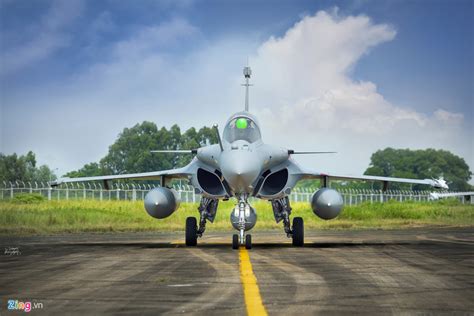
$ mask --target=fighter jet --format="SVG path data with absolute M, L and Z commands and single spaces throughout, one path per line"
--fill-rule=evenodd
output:
M 343 208 L 343 198 L 339 192 L 329 187 L 329 180 L 354 180 L 381 181 L 386 190 L 389 182 L 398 182 L 430 185 L 437 188 L 448 189 L 446 182 L 441 179 L 412 179 L 372 176 L 347 176 L 324 173 L 300 167 L 292 157 L 298 154 L 322 154 L 331 152 L 300 152 L 263 143 L 258 119 L 249 112 L 249 81 L 252 73 L 250 67 L 245 67 L 243 72 L 245 79 L 245 110 L 234 114 L 229 118 L 224 128 L 222 138 L 216 125 L 215 129 L 219 143 L 191 150 L 157 150 L 153 152 L 189 153 L 194 155 L 192 161 L 184 167 L 176 169 L 130 174 L 74 178 L 62 178 L 50 184 L 54 186 L 70 182 L 103 181 L 106 189 L 110 180 L 126 179 L 143 180 L 161 180 L 161 186 L 154 188 L 145 196 L 144 205 L 149 215 L 160 220 L 172 215 L 179 207 L 179 197 L 176 191 L 169 187 L 170 180 L 178 178 L 188 179 L 201 199 L 198 209 L 199 221 L 194 217 L 187 217 L 185 228 L 185 245 L 196 246 L 198 237 L 202 237 L 206 228 L 206 223 L 214 221 L 220 200 L 235 199 L 236 203 L 230 215 L 231 224 L 239 232 L 232 237 L 232 247 L 236 250 L 240 245 L 250 249 L 252 245 L 251 235 L 247 233 L 255 226 L 257 218 L 256 211 L 249 202 L 250 197 L 269 201 L 272 205 L 275 221 L 282 222 L 287 237 L 292 238 L 292 245 L 300 247 L 304 245 L 304 223 L 302 217 L 295 217 L 290 221 L 292 212 L 289 195 L 299 180 L 306 179 L 319 179 L 322 187 L 312 195 L 311 206 L 315 215 L 327 221 L 338 216 Z

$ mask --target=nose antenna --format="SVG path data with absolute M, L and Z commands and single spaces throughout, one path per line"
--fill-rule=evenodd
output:
M 245 86 L 246 90 L 245 99 L 245 111 L 249 112 L 249 86 L 250 86 L 254 85 L 249 83 L 249 82 L 252 72 L 250 67 L 249 66 L 245 66 L 247 67 L 244 67 L 243 72 L 245 79 L 246 82 L 241 86 Z

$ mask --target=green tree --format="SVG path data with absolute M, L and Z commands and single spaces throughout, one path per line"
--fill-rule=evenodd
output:
M 35 179 L 36 171 L 37 173 L 36 164 L 36 159 L 35 154 L 31 151 L 30 151 L 25 155 L 27 156 L 20 156 L 19 159 L 20 164 L 24 165 L 25 167 L 25 175 L 21 179 L 28 179 L 28 181 L 33 180 Z
M 56 176 L 53 172 L 46 164 L 36 168 L 37 161 L 35 155 L 31 150 L 25 155 L 18 156 L 15 152 L 11 155 L 5 155 L 0 152 L 0 178 L 2 181 L 13 182 L 17 181 L 32 182 L 36 181 L 41 182 L 45 182 L 56 179 Z
M 85 177 L 101 175 L 103 174 L 103 172 L 99 164 L 94 162 L 85 165 L 80 169 L 76 171 L 72 171 L 64 175 L 67 177 Z
M 196 136 L 196 140 L 200 146 L 203 146 L 211 144 L 217 144 L 218 142 L 217 134 L 214 128 L 204 127 L 202 127 L 198 132 Z
M 165 154 L 159 154 L 151 153 L 150 150 L 161 149 L 178 149 L 181 134 L 178 126 L 174 125 L 169 131 L 164 127 L 158 130 L 154 122 L 143 122 L 142 124 L 138 124 L 131 128 L 125 128 L 113 145 L 110 146 L 108 154 L 100 161 L 101 168 L 106 172 L 114 174 L 141 172 L 173 168 L 174 164 L 173 157 Z
M 40 167 L 35 170 L 35 176 L 33 177 L 33 181 L 42 182 L 46 182 L 54 180 L 57 178 L 53 171 L 46 165 L 41 165 Z
M 101 159 L 99 163 L 90 163 L 78 170 L 69 172 L 66 176 L 73 177 L 94 176 L 98 175 L 130 173 L 169 169 L 180 167 L 185 165 L 191 161 L 193 155 L 187 154 L 175 154 L 151 153 L 151 150 L 166 149 L 174 150 L 177 149 L 195 149 L 210 144 L 217 143 L 217 136 L 214 129 L 207 127 L 203 127 L 197 131 L 193 126 L 183 133 L 177 124 L 173 125 L 169 130 L 164 127 L 158 129 L 155 123 L 146 121 L 137 124 L 131 128 L 126 128 L 119 134 L 117 140 L 109 148 L 107 155 Z
M 369 175 L 423 179 L 439 178 L 442 177 L 448 182 L 451 190 L 468 190 L 472 187 L 467 183 L 473 174 L 462 157 L 457 156 L 446 150 L 437 150 L 433 149 L 419 150 L 401 149 L 385 148 L 387 149 L 377 151 L 372 155 L 370 164 L 364 174 Z M 406 188 L 408 185 L 393 183 L 389 186 L 394 189 L 399 188 Z M 421 189 L 426 188 L 421 185 L 414 185 L 413 189 Z
M 26 166 L 19 158 L 16 153 L 12 154 L 13 155 L 8 155 L 0 154 L 0 174 L 3 181 L 14 181 L 25 178 L 26 172 Z

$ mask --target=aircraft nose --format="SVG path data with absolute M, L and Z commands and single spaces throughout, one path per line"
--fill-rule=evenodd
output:
M 249 152 L 237 150 L 239 151 L 228 152 L 225 156 L 224 154 L 221 160 L 221 170 L 224 177 L 234 192 L 241 193 L 246 192 L 250 193 L 254 189 L 250 186 L 257 178 L 260 172 L 260 165 L 258 159 Z

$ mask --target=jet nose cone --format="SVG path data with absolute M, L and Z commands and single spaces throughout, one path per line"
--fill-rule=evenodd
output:
M 260 172 L 260 167 L 259 160 L 249 152 L 237 151 L 229 152 L 222 156 L 221 163 L 221 170 L 224 177 L 234 192 L 241 193 L 246 192 L 250 193 L 253 189 L 251 186 L 258 176 Z
M 256 170 L 255 166 L 252 165 L 252 162 L 248 161 L 247 162 L 243 161 L 238 161 L 240 162 L 236 162 L 229 167 L 226 171 L 227 175 L 229 179 L 234 178 L 238 180 L 247 184 L 251 184 L 256 177 L 257 175 L 258 170 Z

